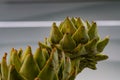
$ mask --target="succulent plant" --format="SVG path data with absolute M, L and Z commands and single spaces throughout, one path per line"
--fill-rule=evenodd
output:
M 0 64 L 0 80 L 73 80 L 76 78 L 77 74 L 81 73 L 82 70 L 86 68 L 89 68 L 94 70 L 96 69 L 96 65 L 98 61 L 104 60 L 108 58 L 108 56 L 102 53 L 105 47 L 109 41 L 109 37 L 105 37 L 104 39 L 101 39 L 98 34 L 97 28 L 97 24 L 94 22 L 91 23 L 91 25 L 88 21 L 84 21 L 80 18 L 71 18 L 67 17 L 63 22 L 62 21 L 58 27 L 55 22 L 53 24 L 50 31 L 50 35 L 47 39 L 46 37 L 44 43 L 40 42 L 38 42 L 39 47 L 36 49 L 35 53 L 32 53 L 32 50 L 30 46 L 27 46 L 27 47 L 24 52 L 22 49 L 17 50 L 14 48 L 12 48 L 10 52 L 10 56 L 8 62 L 7 61 L 7 53 L 5 53 Z

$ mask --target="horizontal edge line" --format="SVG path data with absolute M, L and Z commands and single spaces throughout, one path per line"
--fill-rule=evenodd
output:
M 8 21 L 4 22 L 6 21 L 1 21 L 0 24 L 0 28 L 16 28 L 29 27 L 51 27 L 53 22 L 56 22 L 57 25 L 59 25 L 61 21 Z M 108 26 L 106 27 L 111 26 L 120 26 L 120 20 L 98 20 L 94 21 L 96 22 L 98 26 Z

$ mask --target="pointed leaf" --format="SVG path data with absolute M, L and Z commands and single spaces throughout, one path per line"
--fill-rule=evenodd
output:
M 84 21 L 83 22 L 82 18 L 78 17 L 76 21 L 76 27 L 78 28 L 82 26 L 85 26 L 86 28 L 86 25 Z
M 21 67 L 21 65 L 22 65 L 17 53 L 17 50 L 14 50 L 12 53 L 11 60 L 11 64 L 14 65 L 15 65 L 16 70 L 19 71 Z
M 25 59 L 28 54 L 32 53 L 31 47 L 29 46 L 27 46 L 27 47 L 23 53 L 23 55 L 21 61 L 23 63 Z
M 107 44 L 108 44 L 109 40 L 109 37 L 108 36 L 106 37 L 102 40 L 98 42 L 97 46 L 97 50 L 98 52 L 102 52 Z
M 61 33 L 56 25 L 56 23 L 53 23 L 50 33 L 50 38 L 49 36 L 50 41 L 54 44 L 58 44 L 60 40 L 61 40 L 63 36 L 62 33 Z
M 76 46 L 76 45 L 75 41 L 71 38 L 70 34 L 66 33 L 63 37 L 60 42 L 60 44 L 63 49 L 63 50 L 68 51 L 69 51 L 73 50 Z
M 8 79 L 6 80 L 25 80 L 17 71 L 15 68 L 15 66 L 11 65 L 10 66 L 8 75 Z
M 2 79 L 3 80 L 7 80 L 8 78 L 8 68 L 6 60 L 7 54 L 8 53 L 5 53 L 2 59 L 1 66 Z
M 47 61 L 44 67 L 40 72 L 38 76 L 39 79 L 42 80 L 53 80 L 55 75 L 55 73 L 54 69 L 55 71 L 54 66 L 52 63 L 53 59 L 54 51 L 52 50 L 50 57 Z M 47 78 L 46 76 L 47 74 Z
M 89 39 L 89 37 L 84 26 L 80 26 L 82 27 L 79 27 L 75 33 L 74 33 L 72 37 L 76 42 L 77 46 L 79 43 L 83 44 L 87 43 Z
M 97 24 L 94 22 L 93 22 L 91 27 L 88 29 L 88 33 L 90 40 L 94 39 L 95 38 L 99 40 L 99 37 L 97 29 Z
M 95 56 L 95 60 L 98 61 L 100 61 L 108 59 L 108 56 L 104 54 L 96 54 Z
M 61 32 L 64 34 L 69 33 L 71 36 L 76 30 L 76 28 L 75 27 L 68 17 L 64 20 L 63 26 L 62 24 Z
M 46 62 L 46 58 L 44 54 L 43 52 L 42 54 L 42 49 L 41 48 L 37 48 L 35 54 L 34 55 L 34 59 L 37 63 L 40 69 L 42 69 L 44 66 Z
M 22 65 L 20 70 L 20 74 L 24 77 L 29 80 L 34 80 L 35 76 L 36 78 L 39 72 L 40 71 L 38 66 L 35 62 L 33 58 L 33 56 L 30 52 L 30 54 L 27 54 L 25 59 Z

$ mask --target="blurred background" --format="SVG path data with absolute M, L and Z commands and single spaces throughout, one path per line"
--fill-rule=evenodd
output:
M 2 58 L 4 52 L 5 52 L 9 53 L 11 49 L 13 47 L 17 49 L 21 48 L 24 49 L 30 44 L 33 49 L 33 53 L 38 46 L 38 44 L 37 46 L 38 41 L 43 41 L 45 37 L 49 36 L 50 27 L 51 27 L 53 21 L 58 22 L 62 20 L 67 16 L 72 17 L 80 17 L 85 20 L 89 20 L 91 23 L 92 19 L 98 23 L 98 30 L 101 37 L 103 38 L 107 35 L 111 36 L 110 37 L 110 41 L 103 53 L 107 54 L 109 57 L 109 59 L 105 61 L 101 62 L 97 65 L 98 69 L 94 71 L 86 68 L 83 72 L 76 77 L 76 80 L 119 80 L 120 78 L 119 73 L 120 75 L 120 35 L 120 1 L 116 0 L 56 0 L 7 0 L 0 0 L 0 58 Z

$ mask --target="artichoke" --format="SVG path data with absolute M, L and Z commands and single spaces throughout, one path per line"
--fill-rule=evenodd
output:
M 45 39 L 44 43 L 40 42 L 38 42 L 39 47 L 36 49 L 35 53 L 32 53 L 32 51 L 31 46 L 27 46 L 27 47 L 24 52 L 22 49 L 17 50 L 14 48 L 11 49 L 10 54 L 9 61 L 7 64 L 7 53 L 5 53 L 0 64 L 0 80 L 74 80 L 76 77 L 83 69 L 88 68 L 95 70 L 96 70 L 96 65 L 98 61 L 104 60 L 108 58 L 108 56 L 102 53 L 105 47 L 108 43 L 109 42 L 109 38 L 108 36 L 103 39 L 100 38 L 97 29 L 97 24 L 94 22 L 91 23 L 91 25 L 88 21 L 84 21 L 80 18 L 75 17 L 71 18 L 67 17 L 63 22 L 62 21 L 58 27 L 55 22 L 53 24 L 51 28 L 50 34 L 48 38 L 45 38 Z

